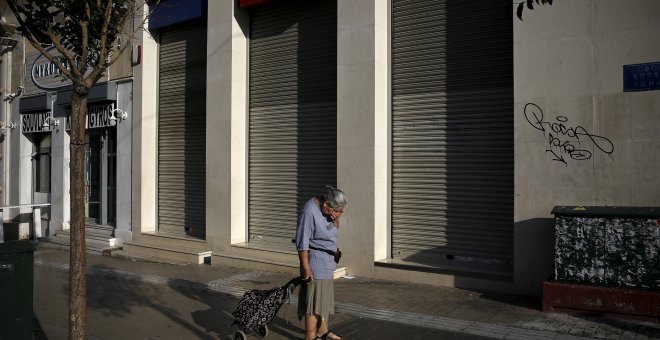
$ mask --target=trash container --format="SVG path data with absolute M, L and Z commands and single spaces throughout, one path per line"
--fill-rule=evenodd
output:
M 0 244 L 0 340 L 32 339 L 33 293 L 33 267 L 34 245 L 27 241 L 12 241 Z

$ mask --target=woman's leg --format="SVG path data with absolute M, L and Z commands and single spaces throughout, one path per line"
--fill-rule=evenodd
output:
M 329 332 L 327 324 L 327 319 L 323 318 L 321 318 L 320 328 L 319 326 L 318 334 L 325 335 L 326 335 L 326 339 L 331 340 L 338 340 L 343 338 L 331 332 L 327 335 L 325 334 Z
M 321 323 L 318 332 L 320 334 L 324 334 L 328 332 L 327 321 L 325 318 L 321 318 Z
M 308 340 L 312 340 L 316 338 L 318 334 L 318 329 L 320 328 L 321 324 L 321 317 L 316 315 L 305 315 L 305 339 Z

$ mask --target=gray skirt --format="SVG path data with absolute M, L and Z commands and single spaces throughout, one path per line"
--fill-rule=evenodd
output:
M 316 279 L 307 283 L 302 283 L 300 286 L 298 306 L 298 316 L 301 321 L 304 315 L 318 315 L 327 320 L 330 314 L 334 314 L 334 287 L 332 279 L 318 280 Z

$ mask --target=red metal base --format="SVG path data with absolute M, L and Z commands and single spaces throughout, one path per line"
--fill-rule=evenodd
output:
M 584 311 L 617 314 L 656 319 L 660 321 L 660 292 L 630 288 L 614 287 L 606 287 L 582 284 L 563 283 L 552 281 L 544 281 L 542 291 L 543 312 L 551 312 L 557 309 L 562 310 Z

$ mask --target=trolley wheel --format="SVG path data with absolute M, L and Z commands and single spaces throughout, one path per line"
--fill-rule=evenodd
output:
M 260 327 L 259 327 L 257 331 L 258 331 L 259 336 L 263 337 L 261 338 L 265 338 L 267 337 L 269 333 L 269 329 L 268 329 L 267 325 L 265 325 Z
M 242 331 L 235 331 L 233 339 L 236 340 L 247 340 L 247 335 Z

